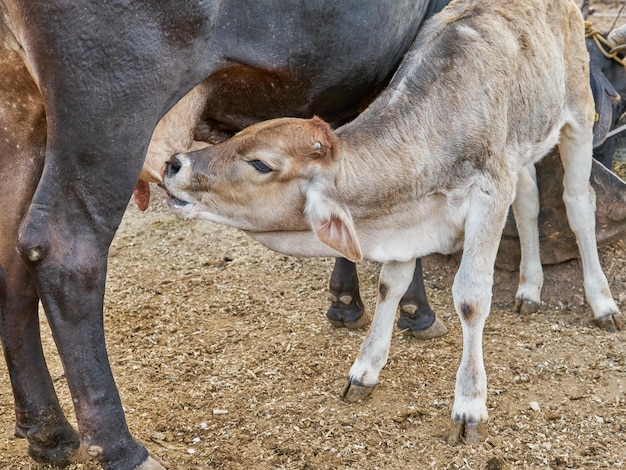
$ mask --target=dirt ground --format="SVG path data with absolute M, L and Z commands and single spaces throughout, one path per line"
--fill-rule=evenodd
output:
M 449 328 L 447 336 L 424 343 L 398 333 L 392 341 L 390 358 L 372 398 L 357 405 L 343 403 L 338 395 L 366 332 L 333 328 L 326 320 L 327 285 L 332 266 L 331 259 L 297 259 L 270 252 L 238 231 L 201 221 L 182 222 L 166 209 L 163 193 L 155 188 L 151 208 L 142 214 L 132 202 L 111 248 L 105 308 L 105 323 L 110 359 L 132 433 L 173 469 L 461 469 L 558 468 L 569 469 L 624 468 L 626 464 L 626 332 L 612 334 L 596 329 L 583 295 L 579 261 L 547 267 L 542 310 L 524 318 L 512 312 L 517 273 L 497 270 L 492 312 L 485 329 L 484 348 L 488 381 L 489 437 L 479 445 L 451 447 L 445 443 L 462 343 L 460 326 L 449 293 L 456 262 L 454 257 L 433 256 L 425 260 L 425 276 L 430 302 Z M 0 405 L 0 469 L 38 469 L 26 454 L 26 441 L 13 437 L 13 401 L 6 371 L 1 362 Z M 602 263 L 621 310 L 626 314 L 626 240 L 601 249 Z M 73 416 L 64 375 L 46 324 L 42 321 L 48 363 L 67 414 Z M 374 307 L 378 264 L 364 261 L 358 266 L 364 301 L 371 311 Z M 75 470 L 96 469 L 95 464 L 73 466 Z

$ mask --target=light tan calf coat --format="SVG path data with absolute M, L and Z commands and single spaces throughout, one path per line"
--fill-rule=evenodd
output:
M 333 133 L 322 120 L 283 119 L 254 125 L 223 144 L 171 160 L 164 182 L 172 195 L 171 206 L 184 218 L 200 217 L 241 228 L 271 248 L 289 254 L 308 256 L 344 256 L 355 261 L 364 257 L 383 262 L 374 321 L 350 372 L 344 395 L 351 401 L 364 397 L 375 386 L 388 355 L 395 311 L 411 279 L 415 258 L 435 252 L 448 253 L 463 247 L 463 255 L 452 289 L 456 309 L 463 326 L 463 353 L 457 377 L 449 442 L 476 442 L 487 419 L 487 386 L 482 350 L 482 331 L 490 308 L 494 263 L 506 215 L 512 203 L 517 217 L 523 252 L 518 302 L 538 303 L 543 280 L 538 248 L 537 223 L 538 202 L 532 166 L 558 144 L 565 169 L 564 194 L 569 220 L 580 246 L 587 298 L 597 320 L 619 328 L 619 313 L 598 260 L 594 231 L 594 199 L 589 183 L 594 112 L 581 14 L 572 0 L 457 0 L 426 25 L 386 91 L 357 119 Z

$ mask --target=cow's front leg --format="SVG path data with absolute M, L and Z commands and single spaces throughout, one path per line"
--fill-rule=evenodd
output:
M 486 403 L 487 393 L 487 382 L 483 359 L 482 342 L 484 324 L 489 314 L 492 295 L 493 277 L 495 261 L 500 239 L 509 205 L 512 201 L 514 190 L 513 185 L 506 185 L 506 181 L 493 181 L 483 178 L 476 186 L 470 197 L 470 205 L 465 225 L 465 237 L 462 259 L 453 283 L 452 292 L 456 311 L 461 321 L 463 334 L 463 349 L 461 361 L 457 374 L 450 432 L 448 438 L 449 444 L 455 445 L 461 442 L 468 444 L 477 443 L 486 431 L 488 416 Z
M 381 269 L 379 281 L 377 306 L 371 326 L 362 345 L 358 356 L 349 373 L 348 382 L 342 393 L 344 399 L 349 402 L 354 402 L 368 397 L 378 382 L 379 375 L 387 360 L 394 326 L 394 319 L 400 300 L 410 284 L 415 266 L 415 260 L 407 262 L 392 262 L 384 263 Z

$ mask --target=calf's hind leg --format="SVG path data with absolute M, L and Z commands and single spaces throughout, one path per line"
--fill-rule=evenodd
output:
M 520 172 L 517 184 L 516 197 L 512 205 L 519 236 L 521 253 L 519 286 L 516 295 L 515 309 L 522 315 L 537 311 L 541 302 L 540 297 L 543 284 L 543 273 L 540 256 L 538 221 L 539 213 L 539 194 L 536 181 L 535 166 L 531 164 L 524 167 Z
M 596 324 L 600 327 L 611 332 L 619 331 L 624 329 L 623 319 L 611 293 L 609 285 L 600 263 L 597 248 L 595 228 L 595 196 L 589 181 L 592 162 L 592 135 L 587 126 L 578 122 L 573 122 L 565 125 L 561 133 L 561 140 L 559 144 L 559 149 L 564 169 L 564 190 L 563 197 L 569 224 L 576 237 L 582 261 L 585 295 L 594 314 Z

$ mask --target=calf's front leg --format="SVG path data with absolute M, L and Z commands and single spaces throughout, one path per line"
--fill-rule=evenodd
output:
M 505 182 L 491 182 L 486 179 L 477 183 L 476 188 L 470 196 L 470 206 L 465 225 L 465 237 L 462 259 L 453 283 L 452 292 L 456 311 L 461 321 L 463 334 L 463 352 L 456 378 L 455 395 L 448 444 L 455 445 L 461 442 L 468 444 L 479 442 L 485 432 L 488 416 L 486 403 L 487 393 L 487 382 L 483 359 L 482 343 L 483 329 L 490 310 L 495 260 L 509 205 L 512 201 L 513 187 Z
M 369 396 L 378 382 L 379 374 L 387 361 L 394 324 L 395 314 L 402 296 L 406 291 L 412 279 L 415 265 L 415 259 L 407 262 L 390 262 L 384 263 L 381 269 L 378 288 L 378 296 L 376 309 L 372 323 L 355 362 L 350 370 L 347 384 L 342 393 L 343 398 L 348 402 L 356 402 Z

